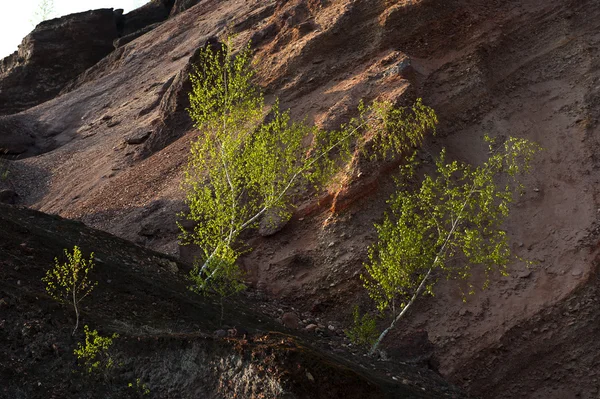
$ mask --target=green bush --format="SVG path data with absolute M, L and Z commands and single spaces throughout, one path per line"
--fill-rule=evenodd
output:
M 111 369 L 114 365 L 114 361 L 110 355 L 109 350 L 113 343 L 113 340 L 119 337 L 118 333 L 108 337 L 103 337 L 98 334 L 97 330 L 90 330 L 86 324 L 84 327 L 85 339 L 84 343 L 78 343 L 77 347 L 73 352 L 88 374 L 103 373 Z
M 354 326 L 344 331 L 349 340 L 354 344 L 364 348 L 370 348 L 375 342 L 379 334 L 377 329 L 375 317 L 372 316 L 366 313 L 361 316 L 359 310 L 358 306 L 354 306 L 353 317 L 354 320 L 353 325 Z

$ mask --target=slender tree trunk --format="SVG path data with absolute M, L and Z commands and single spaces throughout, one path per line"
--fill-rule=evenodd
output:
M 78 327 L 79 321 L 79 312 L 76 299 L 76 293 L 75 286 L 72 291 L 73 303 L 76 315 L 76 324 L 72 333 L 72 335 L 74 335 Z
M 428 279 L 433 269 L 433 265 L 428 271 L 422 280 L 417 290 L 408 303 L 398 315 L 394 319 L 390 325 L 383 331 L 372 346 L 369 352 L 369 355 L 373 355 L 376 350 L 381 342 L 385 337 L 394 327 L 397 321 L 401 319 L 412 305 L 423 290 L 425 286 L 425 283 Z

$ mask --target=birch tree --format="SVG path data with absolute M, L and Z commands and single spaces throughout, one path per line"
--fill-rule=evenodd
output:
M 511 138 L 498 145 L 488 137 L 490 156 L 483 165 L 476 167 L 457 161 L 447 162 L 444 150 L 437 160 L 435 176 L 426 176 L 418 189 L 412 190 L 408 183 L 414 177 L 415 165 L 414 160 L 403 167 L 403 183 L 389 201 L 391 209 L 381 224 L 377 224 L 378 240 L 369 250 L 369 262 L 365 263 L 366 273 L 362 277 L 364 285 L 380 312 L 388 312 L 392 322 L 379 336 L 371 348 L 371 355 L 421 294 L 433 294 L 433 287 L 439 278 L 468 280 L 471 276 L 473 268 L 482 268 L 486 277 L 483 289 L 487 286 L 491 272 L 507 275 L 507 265 L 512 259 L 506 231 L 501 227 L 509 214 L 511 202 L 521 188 L 520 178 L 529 170 L 532 158 L 539 147 L 535 144 L 524 139 Z M 469 282 L 470 294 L 475 288 Z
M 69 303 L 73 306 L 76 316 L 76 323 L 72 335 L 74 335 L 78 327 L 80 316 L 79 303 L 93 291 L 97 284 L 97 281 L 93 281 L 89 278 L 89 274 L 92 270 L 94 266 L 94 253 L 90 254 L 89 261 L 84 258 L 80 249 L 78 246 L 74 246 L 72 254 L 65 248 L 64 253 L 67 261 L 62 263 L 55 257 L 55 267 L 48 270 L 45 276 L 41 279 L 46 285 L 46 291 L 52 298 L 62 303 Z

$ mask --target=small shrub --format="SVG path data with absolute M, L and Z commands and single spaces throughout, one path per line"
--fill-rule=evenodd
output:
M 77 347 L 74 352 L 80 362 L 84 367 L 88 374 L 93 374 L 97 372 L 105 372 L 112 368 L 115 363 L 109 353 L 109 350 L 113 343 L 113 340 L 120 336 L 116 333 L 109 337 L 103 337 L 98 334 L 97 330 L 90 330 L 86 324 L 84 327 L 85 337 L 85 343 L 78 343 Z
M 361 316 L 359 310 L 358 306 L 355 306 L 353 311 L 354 325 L 349 329 L 345 330 L 345 333 L 348 338 L 354 344 L 366 348 L 371 347 L 375 342 L 379 334 L 377 330 L 376 322 L 374 317 L 366 313 Z
M 149 394 L 150 390 L 145 383 L 142 383 L 140 378 L 137 378 L 135 384 L 130 382 L 127 386 L 134 391 L 137 396 L 144 396 Z

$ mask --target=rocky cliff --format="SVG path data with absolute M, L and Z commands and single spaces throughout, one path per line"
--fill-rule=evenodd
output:
M 508 277 L 497 276 L 488 290 L 473 295 L 463 304 L 458 283 L 440 282 L 434 298 L 424 298 L 403 325 L 385 343 L 391 352 L 407 349 L 400 343 L 428 334 L 427 351 L 442 374 L 475 395 L 488 398 L 565 398 L 577 387 L 579 397 L 595 397 L 600 387 L 594 371 L 599 363 L 594 344 L 599 338 L 593 319 L 593 293 L 597 285 L 598 221 L 598 78 L 600 4 L 595 1 L 506 1 L 422 0 L 418 1 L 326 0 L 253 1 L 229 0 L 151 2 L 152 11 L 140 28 L 131 17 L 132 32 L 115 29 L 122 39 L 99 60 L 70 76 L 62 87 L 34 100 L 18 96 L 16 89 L 6 113 L 22 112 L 0 118 L 0 146 L 8 150 L 9 179 L 0 184 L 16 192 L 21 205 L 74 219 L 171 256 L 180 256 L 174 215 L 183 208 L 179 181 L 194 132 L 186 113 L 187 76 L 197 50 L 218 35 L 235 34 L 238 46 L 251 40 L 257 61 L 258 81 L 271 101 L 276 95 L 295 117 L 332 128 L 352 116 L 360 99 L 386 98 L 403 105 L 421 96 L 440 116 L 439 136 L 426 139 L 423 160 L 446 146 L 450 157 L 476 163 L 485 157 L 482 135 L 528 137 L 544 148 L 507 225 L 515 254 L 536 261 L 530 270 L 515 261 Z M 382 218 L 387 197 L 394 191 L 393 168 L 361 161 L 342 187 L 323 194 L 319 203 L 308 199 L 284 228 L 268 238 L 252 233 L 246 238 L 254 250 L 241 260 L 255 292 L 277 302 L 283 311 L 293 307 L 303 321 L 318 318 L 339 326 L 349 323 L 349 303 L 368 302 L 358 280 L 368 244 L 374 241 L 373 222 Z M 10 85 L 18 59 L 3 60 L 1 85 Z M 484 276 L 474 275 L 475 284 Z

